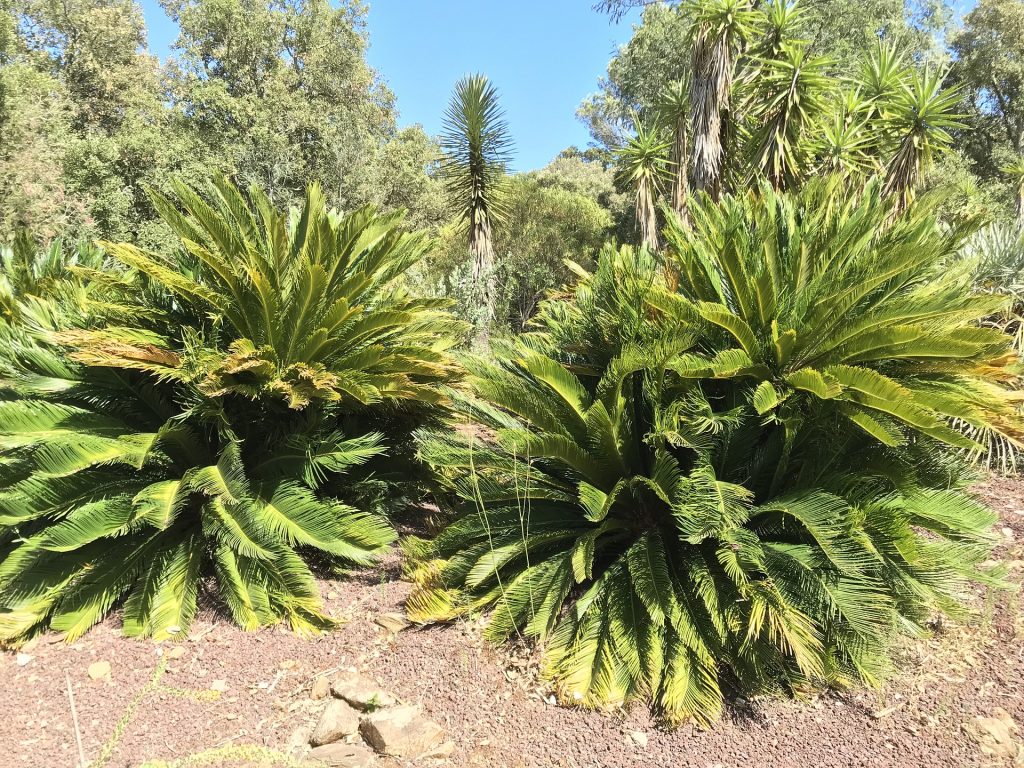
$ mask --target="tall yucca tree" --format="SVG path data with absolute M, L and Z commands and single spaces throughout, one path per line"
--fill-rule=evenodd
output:
M 1024 230 L 1024 156 L 1001 168 L 1001 170 L 1009 179 L 1013 186 L 1014 193 L 1015 211 L 1018 227 Z
M 883 679 L 898 632 L 922 630 L 937 609 L 960 615 L 958 597 L 970 580 L 986 580 L 994 515 L 966 494 L 954 418 L 1019 431 L 1005 387 L 1013 358 L 1005 335 L 976 324 L 1002 300 L 969 292 L 970 272 L 934 268 L 959 237 L 942 231 L 925 208 L 914 206 L 894 223 L 894 205 L 875 182 L 860 196 L 838 185 L 812 182 L 797 195 L 762 187 L 754 194 L 693 202 L 693 228 L 670 222 L 668 258 L 676 260 L 683 280 L 673 290 L 650 254 L 607 249 L 573 294 L 549 302 L 539 317 L 540 328 L 498 360 L 471 363 L 471 393 L 455 407 L 486 428 L 466 437 L 449 430 L 424 443 L 424 454 L 447 489 L 455 520 L 433 543 L 409 541 L 417 586 L 408 602 L 415 620 L 442 620 L 490 608 L 486 636 L 496 641 L 517 633 L 543 641 L 544 668 L 563 702 L 597 707 L 644 699 L 670 720 L 712 721 L 721 712 L 724 681 L 744 692 L 776 692 Z
M 875 138 L 868 127 L 868 113 L 870 104 L 858 89 L 848 88 L 832 94 L 834 101 L 828 116 L 822 123 L 816 136 L 810 137 L 817 166 L 817 173 L 823 175 L 838 175 L 846 178 L 861 179 L 878 169 L 878 161 L 874 154 Z
M 672 209 L 681 220 L 686 221 L 689 192 L 690 155 L 689 124 L 690 99 L 688 82 L 681 79 L 670 83 L 662 90 L 657 106 L 659 120 L 670 132 L 672 138 L 669 159 L 672 179 L 670 201 Z
M 496 89 L 484 75 L 475 74 L 463 78 L 456 84 L 454 94 L 445 114 L 440 138 L 444 157 L 441 168 L 450 202 L 463 222 L 468 225 L 468 243 L 472 266 L 472 276 L 477 346 L 488 345 L 490 327 L 494 320 L 494 259 L 493 228 L 505 216 L 503 197 L 507 166 L 511 156 L 512 142 Z
M 746 106 L 757 114 L 758 123 L 747 140 L 748 166 L 753 174 L 765 176 L 777 189 L 794 187 L 803 180 L 811 168 L 815 146 L 813 137 L 824 113 L 831 81 L 828 72 L 830 61 L 825 57 L 813 57 L 808 54 L 806 45 L 798 43 L 782 43 L 775 57 L 762 60 Z
M 958 107 L 960 95 L 956 88 L 943 88 L 944 74 L 937 69 L 929 67 L 922 71 L 912 71 L 904 88 L 892 104 L 891 124 L 896 145 L 886 168 L 885 192 L 899 199 L 901 206 L 906 206 L 914 194 L 936 154 L 948 149 L 953 140 L 951 131 L 965 126 L 959 121 Z
M 745 40 L 754 30 L 761 16 L 753 10 L 749 0 L 692 0 L 681 10 L 691 19 L 691 61 L 690 116 L 693 145 L 692 158 L 692 181 L 696 189 L 705 191 L 716 199 L 722 191 L 726 136 L 737 57 Z
M 446 355 L 458 326 L 435 301 L 407 295 L 400 277 L 425 251 L 422 237 L 401 232 L 400 217 L 359 210 L 343 217 L 328 210 L 316 186 L 293 216 L 281 213 L 256 189 L 247 197 L 223 180 L 200 192 L 179 184 L 174 201 L 156 196 L 153 202 L 181 243 L 174 255 L 164 257 L 121 242 L 105 246 L 134 281 L 136 305 L 108 307 L 106 321 L 80 324 L 56 310 L 48 333 L 12 327 L 0 358 L 0 641 L 16 643 L 49 626 L 73 639 L 121 604 L 126 634 L 164 638 L 187 633 L 203 585 L 210 583 L 240 626 L 251 629 L 286 619 L 297 631 L 329 627 L 309 561 L 370 564 L 395 535 L 384 515 L 391 491 L 386 472 L 409 446 L 411 430 L 429 421 L 454 370 Z
M 658 247 L 658 230 L 657 203 L 662 191 L 671 180 L 669 153 L 672 142 L 666 138 L 660 126 L 654 122 L 645 122 L 635 116 L 636 132 L 623 147 L 616 151 L 617 179 L 620 185 L 633 193 L 636 222 L 643 246 L 654 252 Z

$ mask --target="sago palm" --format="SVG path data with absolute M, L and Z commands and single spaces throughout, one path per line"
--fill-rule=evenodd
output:
M 503 190 L 512 143 L 495 87 L 483 75 L 471 75 L 460 80 L 445 114 L 440 140 L 444 156 L 441 168 L 450 202 L 459 217 L 468 227 L 468 243 L 472 267 L 473 292 L 477 343 L 486 346 L 494 316 L 494 261 L 493 228 L 504 216 Z
M 798 196 L 773 191 L 694 205 L 693 229 L 673 225 L 669 242 L 683 280 L 671 289 L 647 255 L 608 249 L 574 292 L 550 302 L 539 317 L 540 329 L 498 361 L 472 364 L 471 393 L 457 407 L 483 430 L 438 433 L 423 449 L 448 491 L 454 521 L 433 543 L 409 542 L 417 588 L 408 601 L 413 619 L 430 622 L 490 608 L 486 634 L 495 641 L 518 633 L 543 640 L 544 669 L 564 702 L 600 707 L 644 698 L 672 722 L 691 717 L 705 723 L 719 715 L 726 684 L 743 692 L 794 691 L 812 685 L 878 682 L 887 671 L 892 640 L 900 630 L 922 630 L 936 609 L 958 614 L 961 589 L 972 579 L 984 580 L 994 515 L 964 492 L 953 417 L 1018 430 L 1004 387 L 1012 357 L 1005 336 L 975 324 L 997 302 L 965 292 L 963 274 L 935 272 L 935 256 L 948 255 L 953 242 L 921 208 L 897 223 L 876 182 L 861 199 L 838 196 L 835 185 L 813 184 Z
M 137 307 L 108 307 L 108 321 L 81 326 L 56 314 L 53 333 L 13 328 L 3 354 L 0 413 L 3 486 L 0 502 L 0 640 L 17 643 L 48 626 L 75 639 L 120 603 L 126 633 L 162 638 L 187 633 L 202 585 L 210 582 L 237 622 L 248 630 L 283 619 L 299 630 L 329 626 L 308 561 L 369 564 L 394 537 L 383 506 L 394 491 L 386 470 L 409 446 L 411 430 L 430 420 L 454 370 L 445 353 L 458 327 L 434 300 L 411 298 L 401 286 L 401 276 L 424 252 L 422 237 L 401 233 L 399 218 L 361 209 L 343 217 L 329 211 L 315 186 L 294 216 L 280 213 L 255 189 L 248 199 L 225 181 L 200 193 L 179 185 L 175 202 L 156 196 L 155 204 L 182 244 L 174 256 L 162 257 L 123 243 L 106 247 L 135 277 Z

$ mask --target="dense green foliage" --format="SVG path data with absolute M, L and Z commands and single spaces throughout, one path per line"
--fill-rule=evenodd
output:
M 249 203 L 231 184 L 220 183 L 202 195 L 181 184 L 173 201 L 155 195 L 153 201 L 181 244 L 167 257 L 127 244 L 106 244 L 121 270 L 104 272 L 98 300 L 116 297 L 87 322 L 51 295 L 50 329 L 35 322 L 5 326 L 0 431 L 4 491 L 0 495 L 0 640 L 20 640 L 46 625 L 77 638 L 123 599 L 125 633 L 167 638 L 188 631 L 204 578 L 215 574 L 218 594 L 241 627 L 254 628 L 285 618 L 297 629 L 329 626 L 307 559 L 368 564 L 395 535 L 385 517 L 388 498 L 409 488 L 411 432 L 433 419 L 441 395 L 438 387 L 455 373 L 446 355 L 460 327 L 442 312 L 443 300 L 411 298 L 401 286 L 401 277 L 424 253 L 425 239 L 399 231 L 400 218 L 362 209 L 343 217 L 328 210 L 318 187 L 310 187 L 303 207 L 290 216 L 279 213 L 265 195 L 254 190 Z
M 11 31 L 0 35 L 0 241 L 26 226 L 46 240 L 56 235 L 130 239 L 154 248 L 170 239 L 143 189 L 150 186 L 169 193 L 168 180 L 173 173 L 198 182 L 216 171 L 235 177 L 242 185 L 260 184 L 278 206 L 300 204 L 308 183 L 319 182 L 332 206 L 349 211 L 369 202 L 386 209 L 409 208 L 413 225 L 435 224 L 442 213 L 441 189 L 426 171 L 436 161 L 437 147 L 418 126 L 397 131 L 393 96 L 366 62 L 365 8 L 356 1 L 256 3 L 239 0 L 168 0 L 161 4 L 180 29 L 172 57 L 162 66 L 147 51 L 141 7 L 133 0 L 13 0 L 0 6 L 0 27 Z
M 222 607 L 246 630 L 285 621 L 301 632 L 331 627 L 315 577 L 352 565 L 370 566 L 397 538 L 392 516 L 429 492 L 441 508 L 442 531 L 432 540 L 406 537 L 410 618 L 423 623 L 484 614 L 486 638 L 540 641 L 544 672 L 564 702 L 599 707 L 644 700 L 669 721 L 713 722 L 728 694 L 787 692 L 884 680 L 900 633 L 923 634 L 937 615 L 963 616 L 969 587 L 1002 583 L 991 560 L 993 514 L 970 495 L 974 460 L 1013 471 L 1024 453 L 1024 239 L 1024 11 L 1019 0 L 980 0 L 956 27 L 945 0 L 707 0 L 598 2 L 615 17 L 643 4 L 642 20 L 580 112 L 597 145 L 563 150 L 545 169 L 510 175 L 511 135 L 496 88 L 481 74 L 458 81 L 436 140 L 417 126 L 397 129 L 395 98 L 367 62 L 366 6 L 359 0 L 160 0 L 180 34 L 165 64 L 150 56 L 137 0 L 0 0 L 0 645 L 16 645 L 49 628 L 75 639 L 118 607 L 129 636 L 181 637 L 203 604 Z
M 900 631 L 922 631 L 934 611 L 958 612 L 961 590 L 969 580 L 984 580 L 994 515 L 969 497 L 957 450 L 971 445 L 954 426 L 954 418 L 1017 437 L 1022 435 L 1004 391 L 1014 359 L 1007 335 L 975 324 L 1006 303 L 1003 298 L 971 293 L 969 270 L 936 270 L 955 250 L 959 234 L 943 232 L 925 204 L 896 219 L 878 180 L 857 194 L 832 183 L 812 183 L 800 194 L 775 193 L 770 187 L 693 207 L 693 227 L 670 228 L 668 260 L 681 277 L 673 290 L 655 259 L 641 251 L 608 249 L 571 296 L 544 305 L 539 328 L 494 360 L 471 363 L 472 390 L 459 405 L 478 437 L 439 433 L 422 449 L 450 492 L 456 520 L 434 540 L 408 547 L 419 560 L 410 612 L 418 620 L 443 620 L 481 609 L 492 609 L 486 635 L 497 640 L 518 633 L 543 640 L 545 668 L 566 702 L 598 706 L 645 698 L 671 720 L 716 718 L 726 685 L 750 693 L 882 679 L 890 663 L 890 644 Z

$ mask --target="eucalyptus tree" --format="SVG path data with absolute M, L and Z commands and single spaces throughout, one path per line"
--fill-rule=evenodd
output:
M 441 145 L 444 156 L 441 167 L 450 203 L 462 222 L 468 225 L 468 246 L 472 262 L 472 285 L 474 320 L 477 346 L 488 346 L 490 327 L 495 318 L 494 251 L 494 226 L 505 214 L 504 196 L 507 165 L 511 157 L 512 141 L 496 89 L 485 76 L 474 73 L 459 80 L 444 117 Z

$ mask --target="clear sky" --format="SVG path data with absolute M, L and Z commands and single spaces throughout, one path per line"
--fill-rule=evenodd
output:
M 485 73 L 499 89 L 515 144 L 514 170 L 530 170 L 544 165 L 568 145 L 586 146 L 590 135 L 574 114 L 584 96 L 597 90 L 597 84 L 616 48 L 629 39 L 636 13 L 615 24 L 591 8 L 593 0 L 374 0 L 368 3 L 369 63 L 382 75 L 396 95 L 400 126 L 419 122 L 431 134 L 437 134 L 454 83 L 465 73 Z M 166 58 L 177 31 L 155 0 L 142 0 L 153 53 Z

